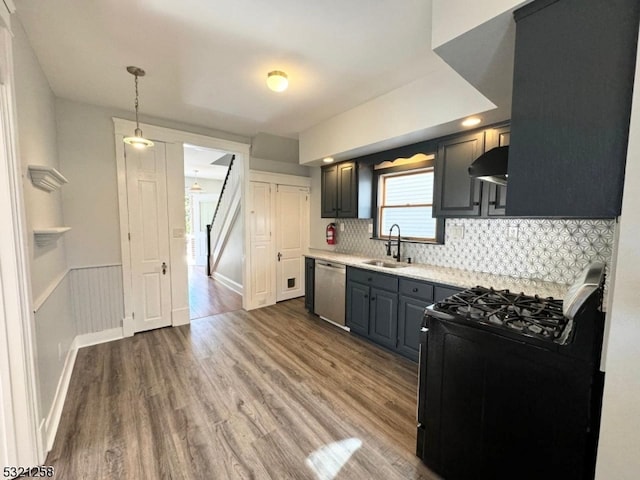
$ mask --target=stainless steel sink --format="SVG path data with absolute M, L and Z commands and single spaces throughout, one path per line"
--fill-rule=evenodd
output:
M 363 263 L 369 265 L 381 267 L 386 268 L 403 268 L 408 266 L 409 265 L 403 263 L 397 262 L 386 262 L 381 260 L 373 259 L 372 260 L 368 260 L 361 263 Z

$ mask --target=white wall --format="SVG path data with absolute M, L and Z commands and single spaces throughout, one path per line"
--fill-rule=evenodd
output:
M 31 272 L 32 293 L 35 303 L 35 328 L 36 362 L 38 373 L 39 409 L 39 424 L 49 415 L 67 355 L 76 334 L 75 323 L 72 316 L 68 280 L 64 237 L 47 247 L 40 247 L 34 244 L 33 229 L 65 225 L 60 191 L 50 193 L 34 188 L 26 168 L 30 164 L 50 166 L 64 170 L 59 164 L 57 152 L 55 98 L 19 21 L 13 16 L 13 47 L 15 72 L 18 142 L 19 153 L 23 175 L 23 186 L 29 247 L 29 264 Z
M 336 245 L 328 245 L 326 242 L 326 225 L 334 221 L 334 219 L 325 218 L 321 218 L 321 171 L 320 167 L 310 167 L 311 173 L 310 206 L 310 248 L 315 249 L 319 249 L 333 251 L 336 249 Z
M 70 182 L 63 191 L 63 205 L 66 224 L 73 228 L 67 235 L 67 254 L 71 266 L 83 266 L 121 263 L 118 205 L 113 117 L 132 119 L 133 115 L 129 112 L 85 104 L 57 98 L 56 103 L 58 130 L 58 138 L 61 166 Z M 144 117 L 140 120 L 149 124 L 246 143 L 250 143 L 247 138 L 208 129 L 155 118 Z
M 189 177 L 185 177 L 185 192 L 188 193 L 187 189 L 191 187 L 195 181 L 205 189 L 202 193 L 219 195 L 221 191 L 223 184 L 223 180 L 207 179 L 203 178 Z
M 243 217 L 242 209 L 240 209 L 229 234 L 228 238 L 217 265 L 215 273 L 224 277 L 242 286 L 243 284 L 242 274 L 243 266 L 243 244 L 244 240 Z
M 480 1 L 458 0 L 432 0 L 432 48 L 434 49 L 505 12 L 528 2 L 530 0 L 484 0 Z
M 640 375 L 637 370 L 640 363 L 640 270 L 640 191 L 637 186 L 640 179 L 640 87 L 640 54 L 637 60 L 629 143 L 626 168 L 622 214 L 620 218 L 618 252 L 608 329 L 605 387 L 596 477 L 603 480 L 636 480 L 640 474 L 640 455 L 638 455 L 640 442 Z
M 310 172 L 308 168 L 299 164 L 299 144 L 298 140 L 264 133 L 259 133 L 252 139 L 250 165 L 250 169 L 254 170 L 300 176 L 309 176 Z
M 415 142 L 428 137 L 434 138 L 441 134 L 454 132 L 445 130 L 441 126 L 469 115 L 493 109 L 494 105 L 469 84 L 450 67 L 441 60 L 437 59 L 438 67 L 428 75 L 325 121 L 305 131 L 300 133 L 300 164 L 316 163 L 324 157 L 331 156 L 341 159 L 349 158 L 371 152 L 358 150 L 366 147 L 375 146 L 375 151 Z
M 56 135 L 55 98 L 20 23 L 15 17 L 13 28 L 15 36 L 13 43 L 14 53 L 16 97 L 19 143 L 19 152 L 24 178 L 23 183 L 26 214 L 29 227 L 28 233 L 33 297 L 38 298 L 47 288 L 55 277 L 66 271 L 65 239 L 61 237 L 56 244 L 45 247 L 39 247 L 34 244 L 33 229 L 65 225 L 64 222 L 60 190 L 50 193 L 33 187 L 27 169 L 29 164 L 49 166 L 60 169 L 58 158 Z

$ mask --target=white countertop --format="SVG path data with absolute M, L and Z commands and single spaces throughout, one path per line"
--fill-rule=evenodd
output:
M 508 289 L 513 292 L 524 293 L 528 295 L 538 295 L 542 297 L 551 297 L 563 299 L 568 288 L 567 285 L 548 282 L 536 279 L 519 278 L 443 267 L 421 264 L 404 264 L 408 266 L 401 268 L 386 268 L 362 263 L 372 258 L 354 255 L 337 253 L 323 250 L 310 249 L 306 255 L 308 257 L 342 264 L 404 277 L 421 280 L 463 288 L 471 288 L 479 285 L 496 289 Z M 379 259 L 388 262 L 388 258 Z

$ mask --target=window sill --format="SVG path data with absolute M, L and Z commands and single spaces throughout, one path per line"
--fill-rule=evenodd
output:
M 433 245 L 444 245 L 444 242 L 439 242 L 436 240 L 412 240 L 400 238 L 402 243 L 422 244 Z M 370 240 L 375 240 L 387 242 L 390 240 L 384 237 L 370 237 Z M 391 241 L 393 242 L 397 242 L 397 238 L 392 238 Z

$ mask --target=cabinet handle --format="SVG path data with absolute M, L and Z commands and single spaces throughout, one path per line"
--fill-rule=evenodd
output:
M 490 200 L 489 205 L 496 205 L 497 202 L 495 201 L 491 201 Z
M 365 293 L 364 298 L 368 298 L 368 294 L 366 294 Z
M 474 207 L 475 206 L 479 206 L 480 204 L 480 202 L 473 202 Z
M 376 299 L 376 297 L 371 297 L 371 301 L 375 301 Z
M 418 292 L 418 288 L 413 288 L 412 291 L 415 292 L 413 293 Z
M 372 281 L 372 277 L 368 277 L 367 281 L 368 280 L 370 283 Z

